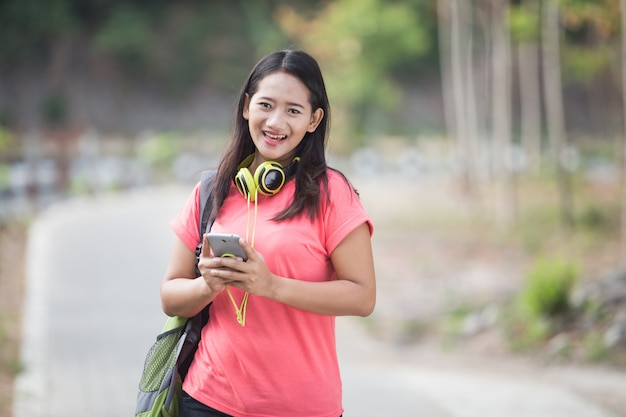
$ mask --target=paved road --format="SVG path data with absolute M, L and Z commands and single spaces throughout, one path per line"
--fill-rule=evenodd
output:
M 145 353 L 165 319 L 160 309 L 158 289 L 173 237 L 167 224 L 187 196 L 187 189 L 170 188 L 142 191 L 127 195 L 79 199 L 63 203 L 45 212 L 32 226 L 28 249 L 28 280 L 24 322 L 23 359 L 26 370 L 17 380 L 14 417 L 120 417 L 133 415 L 137 385 Z M 526 374 L 486 372 L 437 366 L 437 362 L 414 361 L 410 355 L 395 352 L 364 337 L 352 319 L 338 319 L 338 347 L 344 376 L 346 416 L 367 417 L 393 416 L 398 417 L 503 417 L 547 416 L 552 417 L 612 417 L 616 416 L 552 379 L 537 380 Z

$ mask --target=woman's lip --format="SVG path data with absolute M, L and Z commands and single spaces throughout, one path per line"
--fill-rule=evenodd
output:
M 268 135 L 264 133 L 263 137 L 266 144 L 270 146 L 277 146 L 281 144 L 286 138 L 284 135 L 280 138 L 273 137 Z
M 264 135 L 264 139 L 265 143 L 271 146 L 276 146 L 280 144 L 284 140 L 280 139 L 275 139 L 266 135 Z

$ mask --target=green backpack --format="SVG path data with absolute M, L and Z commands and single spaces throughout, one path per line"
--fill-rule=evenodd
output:
M 161 332 L 147 354 L 139 386 L 135 417 L 177 417 L 180 413 L 180 402 L 182 395 L 182 382 L 186 375 L 200 340 L 202 329 L 209 319 L 209 304 L 197 315 L 189 319 L 175 316 L 168 318 Z M 212 204 L 211 194 L 216 173 L 215 171 L 204 171 L 201 176 L 200 195 L 200 236 L 209 231 L 211 226 L 208 220 Z M 196 256 L 199 256 L 202 245 L 202 238 L 196 248 Z M 196 273 L 199 277 L 199 272 L 196 264 Z

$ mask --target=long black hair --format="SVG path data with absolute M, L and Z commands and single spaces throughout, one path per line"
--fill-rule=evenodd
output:
M 220 163 L 213 192 L 213 205 L 210 218 L 215 219 L 228 194 L 231 185 L 241 163 L 247 156 L 255 152 L 255 147 L 249 131 L 248 121 L 242 116 L 247 96 L 251 97 L 257 92 L 259 84 L 267 75 L 277 72 L 284 72 L 296 77 L 308 88 L 310 95 L 310 102 L 313 112 L 320 107 L 323 111 L 323 118 L 314 132 L 307 132 L 295 151 L 300 160 L 295 175 L 295 194 L 292 204 L 276 216 L 273 220 L 282 220 L 291 218 L 305 211 L 311 220 L 319 213 L 319 200 L 322 187 L 326 188 L 328 184 L 326 158 L 325 154 L 330 123 L 330 105 L 321 71 L 315 59 L 305 52 L 296 50 L 284 50 L 268 54 L 257 63 L 250 73 L 240 93 L 234 117 L 233 137 Z

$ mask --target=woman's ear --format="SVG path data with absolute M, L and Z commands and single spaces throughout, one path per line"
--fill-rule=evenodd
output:
M 245 120 L 248 120 L 249 118 L 249 113 L 250 97 L 248 93 L 245 93 L 244 100 L 243 110 L 242 115 Z
M 324 116 L 324 110 L 321 108 L 317 108 L 313 113 L 311 117 L 307 131 L 310 133 L 314 132 L 322 120 Z

